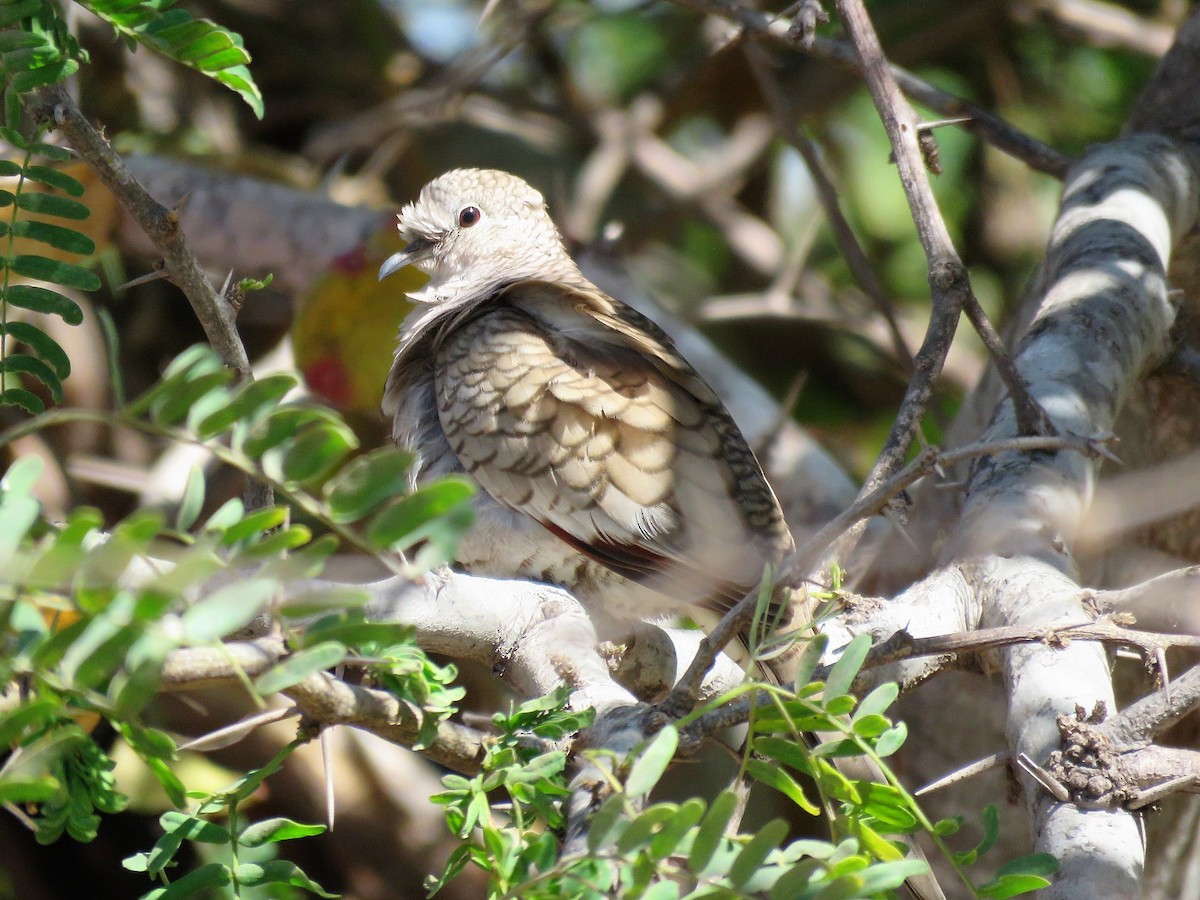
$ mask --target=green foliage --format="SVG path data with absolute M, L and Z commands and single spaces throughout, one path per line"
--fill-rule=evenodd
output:
M 847 646 L 825 683 L 804 680 L 795 691 L 773 689 L 752 719 L 739 779 L 784 796 L 806 815 L 823 815 L 831 832 L 830 840 L 790 839 L 786 822 L 776 819 L 755 830 L 744 830 L 737 820 L 742 804 L 734 790 L 725 790 L 709 801 L 694 796 L 682 803 L 646 803 L 679 750 L 681 728 L 732 697 L 718 698 L 677 725 L 668 725 L 624 760 L 608 752 L 583 752 L 612 792 L 590 819 L 585 854 L 562 855 L 558 842 L 565 825 L 559 804 L 567 792 L 562 751 L 543 741 L 558 741 L 582 724 L 564 709 L 566 691 L 521 707 L 512 716 L 495 719 L 504 736 L 489 752 L 481 774 L 472 779 L 448 775 L 445 792 L 434 799 L 445 806 L 449 829 L 464 841 L 439 878 L 429 880 L 434 893 L 470 863 L 488 874 L 489 897 L 594 898 L 617 896 L 666 898 L 807 897 L 888 897 L 909 877 L 927 871 L 925 862 L 911 858 L 899 838 L 923 830 L 942 848 L 973 897 L 1010 897 L 1046 886 L 1055 864 L 1041 855 L 1012 861 L 988 884 L 976 887 L 964 870 L 996 839 L 993 826 L 974 850 L 954 853 L 942 841 L 957 830 L 957 821 L 931 823 L 882 762 L 902 744 L 907 730 L 886 716 L 899 691 L 894 683 L 877 686 L 860 701 L 849 692 L 870 644 L 859 640 Z M 833 763 L 837 757 L 864 756 L 884 772 L 882 783 L 847 778 Z M 833 733 L 835 738 L 812 747 L 804 734 L 816 731 Z M 985 822 L 996 824 L 993 809 L 985 812 Z M 499 802 L 494 794 L 503 789 L 507 797 Z M 555 726 L 541 731 L 536 722 Z
M 244 822 L 239 808 L 259 787 L 264 779 L 277 772 L 286 758 L 300 743 L 294 741 L 264 767 L 247 774 L 220 792 L 189 794 L 195 804 L 193 812 L 167 811 L 159 820 L 164 833 L 151 851 L 136 854 L 124 860 L 124 868 L 164 880 L 166 885 L 144 894 L 142 900 L 160 900 L 196 896 L 206 888 L 228 887 L 233 897 L 241 896 L 241 889 L 277 885 L 302 888 L 319 897 L 329 898 L 337 896 L 325 891 L 291 862 L 271 858 L 261 852 L 282 841 L 318 835 L 325 831 L 325 826 L 301 824 L 284 818 L 273 818 L 251 823 Z M 188 841 L 199 844 L 223 845 L 227 860 L 207 863 L 174 881 L 169 880 L 168 873 L 179 850 Z
M 81 196 L 84 185 L 65 173 L 32 163 L 35 155 L 61 159 L 62 149 L 26 140 L 11 127 L 0 129 L 0 136 L 22 154 L 22 161 L 0 160 L 0 175 L 17 179 L 12 190 L 0 190 L 0 208 L 7 207 L 8 217 L 0 223 L 0 241 L 4 241 L 0 280 L 0 403 L 20 406 L 31 414 L 45 410 L 43 398 L 21 386 L 21 375 L 39 381 L 55 404 L 62 401 L 62 381 L 70 374 L 70 361 L 63 348 L 36 324 L 16 318 L 14 307 L 45 315 L 56 315 L 73 326 L 83 321 L 81 307 L 54 287 L 95 291 L 100 280 L 89 270 L 58 257 L 93 254 L 95 248 L 91 239 L 69 227 L 44 220 L 48 217 L 70 220 L 86 219 L 88 207 L 63 194 Z M 29 242 L 60 252 L 58 256 L 30 252 Z M 35 278 L 55 287 L 17 283 L 14 278 Z M 16 352 L 11 345 L 20 344 L 26 352 Z M 30 190 L 34 182 L 41 185 L 41 191 Z
M 77 0 L 79 4 L 113 27 L 118 34 L 125 38 L 131 49 L 138 44 L 148 47 L 175 61 L 210 77 L 234 91 L 246 102 L 261 120 L 263 113 L 262 96 L 247 67 L 251 59 L 240 36 L 206 19 L 197 19 L 185 10 L 175 7 L 175 0 Z
M 195 347 L 175 359 L 157 385 L 117 413 L 101 414 L 61 410 L 40 415 L 0 436 L 0 446 L 39 428 L 76 419 L 101 420 L 174 441 L 208 442 L 218 457 L 247 473 L 271 472 L 273 487 L 292 504 L 247 512 L 239 501 L 226 502 L 203 521 L 204 480 L 190 477 L 173 523 L 156 512 L 136 512 L 106 530 L 99 512 L 80 506 L 61 523 L 45 522 L 33 493 L 42 464 L 35 456 L 16 461 L 0 483 L 0 685 L 5 685 L 0 744 L 13 750 L 0 772 L 0 800 L 29 805 L 39 841 L 50 842 L 65 834 L 82 841 L 94 839 L 102 813 L 119 811 L 127 803 L 111 779 L 112 762 L 90 732 L 96 720 L 106 719 L 158 780 L 172 803 L 190 810 L 163 816 L 164 836 L 154 850 L 126 863 L 165 882 L 147 897 L 182 897 L 205 886 L 245 887 L 285 883 L 327 896 L 292 864 L 244 851 L 311 833 L 311 825 L 240 822 L 236 807 L 282 760 L 252 773 L 219 795 L 190 796 L 172 768 L 178 750 L 170 737 L 142 720 L 158 689 L 164 663 L 175 650 L 215 645 L 263 614 L 277 618 L 293 651 L 247 686 L 262 694 L 286 690 L 314 673 L 348 661 L 365 668 L 368 683 L 394 694 L 421 714 L 421 740 L 428 742 L 462 697 L 453 666 L 437 666 L 423 655 L 406 627 L 364 620 L 365 592 L 351 588 L 297 590 L 285 601 L 291 581 L 314 578 L 338 542 L 332 534 L 314 540 L 310 526 L 290 522 L 293 509 L 386 560 L 393 544 L 412 544 L 412 533 L 395 525 L 372 544 L 371 524 L 395 505 L 421 495 L 423 513 L 406 513 L 408 529 L 439 534 L 448 553 L 470 517 L 461 511 L 471 501 L 458 480 L 428 485 L 410 496 L 402 479 L 411 458 L 397 450 L 382 450 L 348 464 L 354 436 L 337 414 L 305 402 L 283 399 L 298 380 L 287 374 L 236 387 L 208 347 Z M 170 862 L 184 840 L 227 843 L 229 858 L 169 881 Z
M 446 790 L 431 799 L 445 808 L 447 825 L 465 843 L 452 854 L 441 877 L 429 879 L 427 886 L 434 893 L 471 863 L 488 873 L 490 896 L 502 896 L 527 883 L 533 874 L 554 867 L 558 844 L 551 830 L 561 830 L 565 822 L 558 802 L 568 794 L 565 775 L 566 755 L 556 744 L 591 724 L 593 711 L 575 712 L 565 708 L 569 691 L 564 688 L 551 695 L 522 704 L 509 715 L 498 714 L 492 719 L 500 734 L 488 747 L 479 774 L 472 778 L 449 774 L 442 780 Z M 491 794 L 503 791 L 507 802 L 493 804 Z
M 84 193 L 84 185 L 63 170 L 34 161 L 41 158 L 56 164 L 71 159 L 66 149 L 41 142 L 42 132 L 29 136 L 21 132 L 23 96 L 40 87 L 58 83 L 76 72 L 87 56 L 69 30 L 57 4 L 46 0 L 0 0 L 0 74 L 3 78 L 5 123 L 0 136 L 21 159 L 0 159 L 0 177 L 17 179 L 10 189 L 0 189 L 0 209 L 8 208 L 7 218 L 0 221 L 0 240 L 3 244 L 0 284 L 0 405 L 17 406 L 34 415 L 46 409 L 45 396 L 23 386 L 22 377 L 37 382 L 55 405 L 62 402 L 62 382 L 70 373 L 70 360 L 59 344 L 15 308 L 58 317 L 76 326 L 83 320 L 81 308 L 59 288 L 94 292 L 101 284 L 95 273 L 69 260 L 95 254 L 92 238 L 57 220 L 84 221 L 91 215 L 87 206 L 75 199 Z M 173 0 L 79 0 L 81 5 L 114 27 L 132 46 L 141 43 L 224 84 L 241 96 L 261 119 L 263 111 L 261 95 L 246 67 L 250 59 L 239 35 L 173 6 Z M 24 278 L 47 283 L 47 287 L 24 283 Z M 247 283 L 241 289 L 253 290 L 257 283 Z

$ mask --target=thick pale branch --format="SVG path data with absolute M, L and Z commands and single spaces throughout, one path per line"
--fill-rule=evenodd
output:
M 1141 135 L 1098 149 L 1079 162 L 1064 186 L 1062 208 L 1048 248 L 1042 305 L 1016 355 L 1017 367 L 1061 434 L 1084 435 L 1110 430 L 1125 390 L 1166 352 L 1174 312 L 1168 300 L 1165 270 L 1173 244 L 1192 225 L 1197 211 L 1197 182 L 1186 158 L 1170 140 Z M 1089 621 L 1069 552 L 1092 491 L 1096 463 L 1078 453 L 1002 454 L 975 461 L 961 521 L 943 554 L 944 560 L 975 560 L 970 578 L 983 605 L 982 624 L 992 626 L 1056 627 Z M 1024 644 L 1003 653 L 1009 697 L 1009 740 L 1014 752 L 1043 761 L 1059 743 L 1057 716 L 1073 714 L 1075 707 L 1115 706 L 1107 661 L 1097 645 L 1079 643 L 1063 649 Z M 1123 813 L 1089 812 L 1054 802 L 1027 781 L 1038 849 L 1057 855 L 1063 868 L 1052 895 L 1074 897 L 1137 893 L 1143 859 L 1135 821 Z M 1005 402 L 996 411 L 984 440 L 1013 436 L 1018 431 L 1011 404 Z

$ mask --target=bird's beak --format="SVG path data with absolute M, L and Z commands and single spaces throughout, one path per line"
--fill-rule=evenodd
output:
M 403 268 L 414 263 L 421 257 L 422 253 L 432 245 L 428 239 L 417 238 L 406 245 L 404 249 L 390 256 L 381 266 L 378 275 L 380 281 Z

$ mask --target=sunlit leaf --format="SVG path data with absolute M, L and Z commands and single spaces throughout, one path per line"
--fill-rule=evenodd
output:
M 663 727 L 634 761 L 625 782 L 626 793 L 634 798 L 650 792 L 656 785 L 673 759 L 679 743 L 679 732 L 674 726 L 668 725 Z

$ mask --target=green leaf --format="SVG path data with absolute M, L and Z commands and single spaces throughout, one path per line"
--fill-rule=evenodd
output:
M 995 804 L 987 804 L 982 811 L 981 818 L 983 829 L 983 834 L 980 842 L 975 849 L 976 853 L 981 855 L 989 851 L 994 845 L 999 836 L 1000 826 L 1000 818 L 998 808 Z M 1002 867 L 999 872 L 1009 871 Z M 1043 874 L 1038 871 L 1032 874 Z M 1010 871 L 1024 871 L 1018 869 Z
M 694 874 L 698 874 L 706 868 L 725 839 L 725 830 L 738 805 L 738 798 L 733 792 L 725 790 L 715 798 L 701 824 L 688 857 L 688 870 Z
M 1003 900 L 1049 887 L 1052 883 L 1048 879 L 1033 875 L 1005 875 L 997 878 L 987 884 L 975 889 L 978 897 L 990 900 Z
M 618 838 L 624 829 L 615 827 L 624 819 L 626 798 L 620 794 L 613 794 L 605 800 L 593 816 L 590 822 L 587 840 L 589 851 L 596 853 Z M 623 826 L 628 825 L 627 820 Z
M 10 374 L 25 374 L 30 375 L 41 381 L 50 392 L 55 404 L 61 404 L 63 395 L 61 382 L 56 372 L 42 360 L 35 357 L 19 353 L 10 353 L 0 361 L 0 370 Z
M 660 881 L 651 885 L 640 895 L 642 900 L 674 900 L 680 896 L 681 886 L 671 881 Z
M 6 26 L 14 24 L 22 19 L 32 17 L 41 11 L 43 4 L 42 0 L 21 0 L 17 2 L 0 4 L 0 26 Z M 25 143 L 18 144 L 10 140 L 18 149 L 25 149 Z
M 286 818 L 276 817 L 255 823 L 245 828 L 238 836 L 238 843 L 244 846 L 252 847 L 320 834 L 326 831 L 326 825 L 312 825 L 298 823 Z
M 917 825 L 917 819 L 905 796 L 893 786 L 889 785 L 864 781 L 857 784 L 861 798 L 861 809 L 873 818 L 880 831 L 893 834 L 903 834 L 911 832 Z
M 824 654 L 829 642 L 828 635 L 822 633 L 808 640 L 796 661 L 797 668 L 794 682 L 797 690 L 803 688 L 812 678 L 814 672 Z
M 843 648 L 826 681 L 825 698 L 830 699 L 851 693 L 853 683 L 871 647 L 871 639 L 869 634 L 859 634 Z
M 251 457 L 257 459 L 261 457 L 269 450 L 291 439 L 305 426 L 313 422 L 325 422 L 335 427 L 346 427 L 336 414 L 324 407 L 295 402 L 282 407 L 256 422 L 249 430 L 243 433 L 235 432 L 233 445 Z
M 960 830 L 964 820 L 963 816 L 957 816 L 938 820 L 933 827 L 933 832 L 940 837 L 946 837 L 954 835 Z
M 311 879 L 294 863 L 289 860 L 277 859 L 259 863 L 245 863 L 238 866 L 236 870 L 238 884 L 249 887 L 255 887 L 278 884 L 301 888 L 322 898 L 335 898 L 340 895 L 327 892 Z
M 929 871 L 929 865 L 923 861 L 914 859 L 904 859 L 895 861 L 879 863 L 868 868 L 861 873 L 860 891 L 862 896 L 872 896 L 885 892 L 899 889 L 909 877 L 924 874 Z
M 68 194 L 77 197 L 82 196 L 85 191 L 84 184 L 62 170 L 40 165 L 29 165 L 24 168 L 25 179 L 61 190 Z
M 101 285 L 99 277 L 89 269 L 57 260 L 35 255 L 17 255 L 8 259 L 8 265 L 11 270 L 24 276 L 86 291 L 97 291 Z M 49 196 L 47 195 L 21 195 L 25 196 Z
M 206 19 L 193 19 L 190 13 L 178 8 L 163 10 L 164 5 L 154 0 L 114 2 L 99 0 L 80 0 L 81 4 L 114 27 L 120 34 L 176 61 L 211 77 L 238 93 L 260 119 L 264 113 L 262 97 L 245 65 L 251 61 L 240 36 Z
M 878 756 L 885 757 L 892 755 L 903 745 L 907 738 L 907 726 L 905 722 L 900 722 L 880 735 L 875 744 L 875 750 Z
M 998 875 L 1025 875 L 1048 876 L 1056 874 L 1060 868 L 1058 860 L 1050 854 L 1044 853 L 1034 853 L 1016 858 L 1001 866 L 998 870 Z
M 166 425 L 175 425 L 183 421 L 191 410 L 205 395 L 223 388 L 233 380 L 234 372 L 223 368 L 218 370 L 199 375 L 186 381 L 170 383 L 168 389 L 156 397 L 151 406 L 151 416 L 156 422 Z
M 879 736 L 889 730 L 891 723 L 887 718 L 879 715 L 868 715 L 864 716 L 856 715 L 853 720 L 853 730 L 855 734 L 868 739 Z
M 288 510 L 284 507 L 274 506 L 255 511 L 225 526 L 221 539 L 221 543 L 228 546 L 249 538 L 257 538 L 265 532 L 280 526 L 287 520 Z M 211 518 L 207 527 L 212 528 L 214 523 Z M 237 507 L 240 513 L 241 507 L 240 501 Z
M 39 221 L 23 219 L 13 224 L 12 231 L 14 235 L 42 242 L 57 249 L 87 257 L 95 252 L 95 244 L 89 237 L 72 229 Z
M 649 793 L 657 784 L 671 762 L 678 747 L 679 737 L 678 729 L 671 724 L 662 728 L 641 752 L 631 766 L 625 782 L 626 793 L 632 797 L 639 797 Z
M 132 416 L 141 416 L 153 406 L 161 402 L 164 396 L 179 389 L 180 385 L 203 374 L 222 369 L 222 364 L 214 350 L 208 344 L 198 344 L 185 349 L 171 361 L 158 383 L 138 397 L 127 406 L 126 413 Z
M 36 521 L 42 507 L 29 493 L 43 469 L 41 458 L 29 456 L 15 460 L 0 482 L 5 494 L 0 498 L 0 568 L 7 567 L 22 540 Z
M 303 618 L 338 610 L 344 610 L 364 606 L 371 601 L 372 595 L 366 589 L 349 585 L 343 585 L 316 589 L 289 597 L 279 608 L 280 615 L 291 618 Z
M 741 887 L 757 873 L 771 851 L 775 850 L 788 833 L 788 824 L 782 819 L 773 819 L 760 829 L 756 835 L 743 848 L 729 871 L 729 880 L 735 888 Z
M 14 128 L 0 126 L 0 138 L 12 145 L 15 148 L 24 151 L 30 149 L 30 145 L 19 131 Z M 16 4 L 4 3 L 0 5 L 0 11 L 4 11 L 10 13 Z M 24 1 L 36 5 L 40 10 L 41 0 L 26 0 Z M 11 24 L 11 22 L 7 23 L 0 22 L 0 24 Z
M 358 447 L 357 438 L 347 426 L 332 427 L 325 422 L 306 427 L 283 451 L 282 463 L 277 474 L 285 484 L 305 485 L 320 481 L 339 466 L 347 454 Z M 270 458 L 264 454 L 263 465 L 268 474 L 276 474 Z
M 292 654 L 259 676 L 255 681 L 256 689 L 263 695 L 277 692 L 298 683 L 314 673 L 328 669 L 341 663 L 346 657 L 347 649 L 343 644 L 335 642 L 325 642 Z
M 18 406 L 32 415 L 37 415 L 45 412 L 45 404 L 38 396 L 22 388 L 8 388 L 0 393 L 0 405 Z
M 296 377 L 287 373 L 277 373 L 241 385 L 227 404 L 220 409 L 211 413 L 196 426 L 196 433 L 203 439 L 208 439 L 221 433 L 237 422 L 249 420 L 264 409 L 276 406 L 298 383 Z
M 755 752 L 789 766 L 798 771 L 808 775 L 812 775 L 812 767 L 807 748 L 796 741 L 773 737 L 759 737 L 754 740 L 753 747 Z
M 0 717 L 0 747 L 8 748 L 13 747 L 22 741 L 28 732 L 40 730 L 58 717 L 62 705 L 55 700 L 43 699 L 26 702 Z
M 431 483 L 385 507 L 373 517 L 367 528 L 367 537 L 375 547 L 402 550 L 424 539 L 431 539 L 436 535 L 442 537 L 447 523 L 440 520 L 457 508 L 464 507 L 475 493 L 475 486 L 465 477 L 450 476 Z
M 278 582 L 268 579 L 251 579 L 246 581 L 229 585 L 204 598 L 187 609 L 181 617 L 181 625 L 184 638 L 188 643 L 198 645 L 210 643 L 248 625 L 270 601 L 278 590 Z
M 15 306 L 42 313 L 56 315 L 69 325 L 80 325 L 84 319 L 81 307 L 74 301 L 52 290 L 40 286 L 19 284 L 9 286 L 5 295 L 6 301 Z M 9 323 L 10 328 L 17 323 Z
M 13 76 L 9 88 L 16 93 L 26 93 L 36 88 L 60 82 L 68 78 L 77 72 L 79 67 L 79 62 L 74 59 L 61 59 L 33 69 L 20 72 Z
M 807 798 L 799 784 L 782 768 L 769 764 L 762 760 L 752 759 L 746 763 L 746 772 L 756 780 L 773 788 L 786 796 L 804 811 L 811 815 L 816 816 L 820 814 L 820 809 Z
M 649 850 L 651 856 L 656 859 L 663 859 L 677 853 L 679 845 L 689 831 L 700 822 L 707 808 L 704 802 L 698 798 L 690 798 L 680 806 L 677 812 L 652 839 Z
M 383 448 L 351 461 L 325 488 L 325 497 L 333 519 L 338 522 L 358 521 L 392 498 L 408 492 L 408 475 L 412 461 L 411 454 L 392 448 Z
M 227 866 L 217 863 L 208 863 L 195 870 L 178 878 L 165 888 L 159 888 L 144 894 L 140 900 L 187 900 L 202 894 L 205 890 L 227 886 L 232 883 L 231 872 Z
M 44 470 L 44 463 L 39 456 L 20 456 L 5 470 L 0 478 L 0 491 L 9 496 L 18 495 L 26 495 L 32 492 Z
M 157 729 L 147 727 L 131 722 L 120 723 L 119 730 L 126 743 L 140 756 L 155 758 L 170 762 L 176 757 L 177 749 L 175 741 L 166 733 Z
M 780 876 L 770 890 L 770 900 L 792 900 L 800 896 L 808 897 L 813 895 L 805 891 L 824 867 L 824 863 L 819 859 L 806 858 L 797 863 Z
M 159 821 L 165 833 L 177 835 L 184 839 L 205 843 L 224 844 L 229 842 L 230 834 L 227 829 L 213 822 L 178 811 L 168 811 L 161 815 Z
M 70 375 L 70 360 L 59 344 L 34 325 L 26 322 L 15 321 L 0 326 L 0 333 L 5 333 L 36 352 L 42 359 L 52 367 L 59 378 L 64 379 Z
M 38 192 L 23 192 L 16 197 L 16 206 L 28 212 L 44 215 L 50 215 L 79 221 L 86 220 L 90 215 L 90 209 L 86 204 L 69 198 L 50 193 Z
M 658 829 L 677 815 L 678 806 L 668 803 L 651 806 L 633 819 L 619 837 L 616 848 L 618 853 L 627 856 L 657 835 Z
M 314 646 L 322 641 L 336 641 L 351 646 L 373 643 L 390 644 L 402 642 L 411 638 L 413 631 L 412 626 L 391 622 L 346 622 L 335 619 L 332 624 L 315 624 L 307 629 L 301 637 L 301 646 Z
M 854 715 L 852 721 L 856 722 L 864 717 L 872 715 L 883 716 L 899 695 L 899 685 L 894 682 L 888 682 L 878 686 L 873 690 L 860 702 Z
M 248 561 L 262 559 L 296 549 L 308 543 L 312 536 L 311 529 L 303 525 L 291 525 L 272 533 L 263 535 L 260 539 L 254 541 L 240 550 L 236 557 L 236 561 L 239 565 Z
M 192 466 L 188 472 L 184 490 L 176 516 L 175 525 L 176 529 L 182 532 L 191 528 L 197 520 L 203 508 L 206 484 L 203 470 L 198 466 Z
M 31 153 L 36 156 L 41 156 L 52 161 L 65 163 L 72 161 L 75 157 L 69 149 L 58 145 L 35 141 L 30 147 Z

